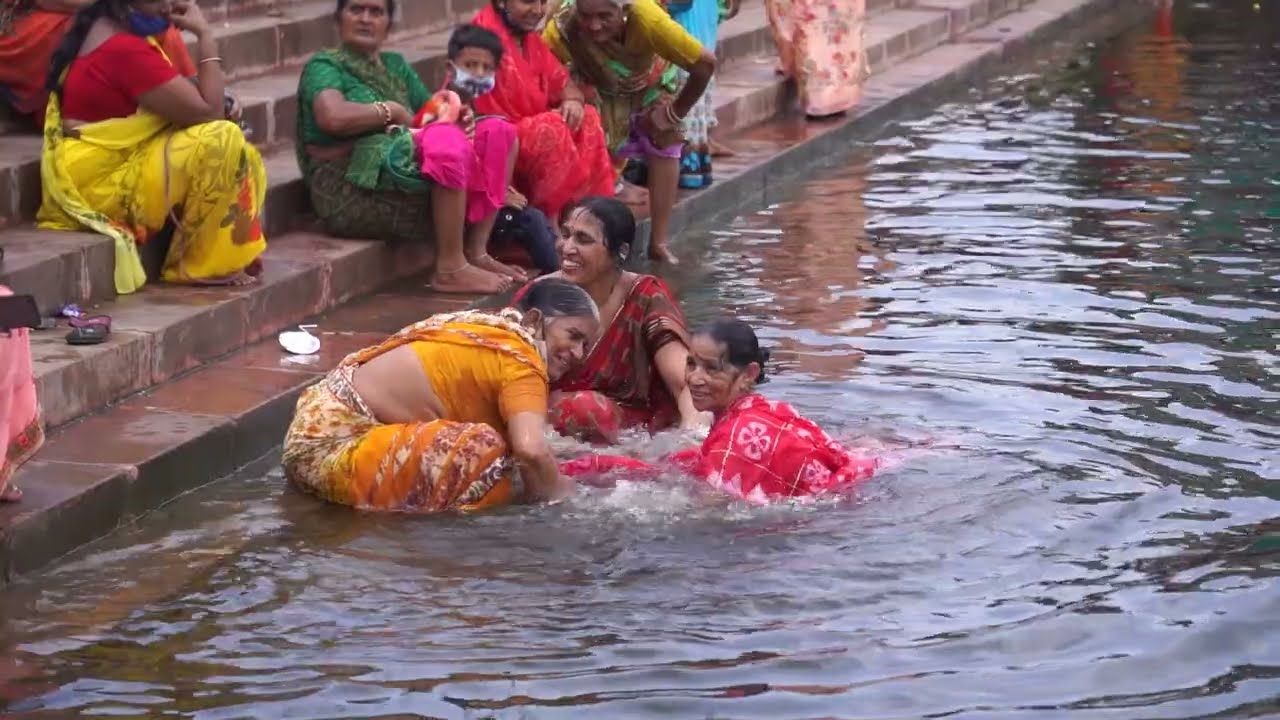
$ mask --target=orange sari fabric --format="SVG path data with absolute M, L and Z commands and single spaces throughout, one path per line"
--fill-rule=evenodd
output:
M 572 130 L 556 110 L 570 81 L 569 73 L 539 34 L 533 32 L 517 38 L 490 4 L 476 16 L 473 23 L 496 33 L 503 41 L 504 51 L 494 91 L 475 99 L 476 113 L 505 116 L 516 125 L 520 144 L 513 185 L 528 197 L 531 204 L 555 222 L 565 206 L 592 195 L 613 196 L 615 177 L 599 112 L 590 105 L 586 106 L 583 120 L 577 130 Z
M 517 502 L 523 493 L 504 435 L 488 423 L 444 419 L 407 423 L 380 423 L 353 387 L 352 377 L 356 368 L 373 358 L 410 343 L 439 343 L 462 349 L 481 346 L 503 353 L 546 377 L 545 364 L 527 331 L 519 323 L 520 314 L 510 310 L 496 314 L 471 311 L 436 316 L 404 329 L 381 344 L 349 355 L 325 379 L 302 394 L 284 444 L 283 462 L 288 480 L 296 487 L 328 501 L 360 509 L 414 513 L 479 510 Z
M 805 112 L 812 116 L 826 116 L 851 110 L 860 101 L 869 72 L 869 64 L 865 52 L 866 0 L 766 0 L 767 14 L 778 50 L 782 71 L 796 80 Z
M 8 99 L 19 114 L 33 117 L 39 126 L 43 127 L 48 92 L 45 87 L 52 57 L 70 25 L 73 15 L 36 9 L 27 11 L 17 10 L 8 31 L 0 29 L 0 86 L 4 86 Z M 180 31 L 171 27 L 157 40 L 182 77 L 195 77 L 196 70 Z M 17 2 L 21 7 L 20 0 L 0 0 L 0 16 L 6 11 L 3 5 Z

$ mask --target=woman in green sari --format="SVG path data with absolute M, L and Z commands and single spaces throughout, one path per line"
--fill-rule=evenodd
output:
M 680 159 L 684 142 L 679 126 L 708 87 L 716 67 L 715 56 L 672 19 L 658 0 L 563 0 L 544 32 L 544 39 L 580 83 L 594 91 L 610 147 L 616 163 L 630 158 L 643 159 L 647 165 L 651 223 L 650 257 L 660 261 L 675 262 L 667 247 L 670 218 L 677 196 Z M 681 88 L 677 69 L 687 72 L 687 78 Z
M 337 17 L 342 47 L 318 53 L 306 64 L 299 83 L 298 161 L 314 207 L 325 231 L 333 236 L 398 241 L 421 241 L 434 236 L 437 253 L 431 284 L 438 292 L 493 293 L 504 291 L 520 273 L 492 259 L 485 248 L 509 183 L 517 149 L 515 128 L 499 117 L 476 121 L 468 111 L 462 125 L 439 122 L 428 126 L 416 143 L 405 129 L 413 123 L 413 114 L 431 98 L 431 93 L 401 54 L 381 51 L 395 13 L 396 0 L 337 0 Z M 482 176 L 500 176 L 501 184 L 484 182 Z M 497 197 L 486 186 L 495 184 L 503 190 Z

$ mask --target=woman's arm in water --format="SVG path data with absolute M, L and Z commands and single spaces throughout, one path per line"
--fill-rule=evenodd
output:
M 659 374 L 664 383 L 677 402 L 682 428 L 688 428 L 697 425 L 700 415 L 693 404 L 685 379 L 688 351 L 683 343 L 673 341 L 666 344 L 656 351 L 654 361 Z
M 571 495 L 576 487 L 572 479 L 562 476 L 546 439 L 546 413 L 520 412 L 507 419 L 512 452 L 526 482 L 526 495 L 529 499 L 553 502 Z

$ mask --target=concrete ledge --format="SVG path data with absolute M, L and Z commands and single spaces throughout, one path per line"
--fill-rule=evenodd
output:
M 335 309 L 316 320 L 322 330 L 323 353 L 303 363 L 284 356 L 271 339 L 259 342 L 147 393 L 132 397 L 105 413 L 56 431 L 36 461 L 21 469 L 16 480 L 27 492 L 25 503 L 0 508 L 0 577 L 7 579 L 36 569 L 178 495 L 227 474 L 256 454 L 275 445 L 285 430 L 295 396 L 350 351 L 383 339 L 386 334 L 426 315 L 466 306 L 466 300 L 433 296 L 416 282 Z M 743 157 L 736 164 L 721 163 L 722 179 L 710 188 L 684 197 L 677 208 L 678 230 L 739 210 L 743 205 L 767 202 L 780 181 L 841 155 L 852 138 L 913 111 L 935 105 L 949 92 L 969 89 L 983 78 L 1007 68 L 1007 62 L 1053 53 L 1079 40 L 1113 32 L 1145 15 L 1146 9 L 1127 0 L 1040 0 L 1034 7 L 1012 14 L 994 30 L 999 37 L 971 33 L 870 79 L 863 105 L 843 121 L 820 125 L 785 119 L 731 138 Z M 156 371 L 184 366 L 182 362 L 143 355 L 134 358 Z

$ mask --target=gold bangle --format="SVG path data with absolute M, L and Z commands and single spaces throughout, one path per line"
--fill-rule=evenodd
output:
M 378 101 L 374 103 L 375 108 L 379 111 L 384 127 L 392 124 L 392 114 L 386 102 Z
M 214 63 L 223 64 L 223 58 L 219 56 L 213 56 L 211 57 L 202 59 L 197 63 L 201 65 L 208 63 Z

